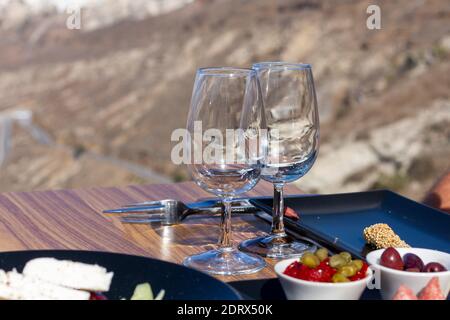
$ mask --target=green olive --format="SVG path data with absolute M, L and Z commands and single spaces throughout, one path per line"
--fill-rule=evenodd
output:
M 347 277 L 350 277 L 355 275 L 357 271 L 356 267 L 351 265 L 344 265 L 339 268 L 337 273 L 341 274 Z
M 339 255 L 345 259 L 348 264 L 350 262 L 352 258 L 350 253 L 343 251 L 345 252 L 341 252 Z
M 322 248 L 318 249 L 315 253 L 315 254 L 320 260 L 321 261 L 326 260 L 324 259 L 328 258 L 328 250 L 325 248 Z
M 314 254 L 310 252 L 306 252 L 308 253 L 303 254 L 300 261 L 301 261 L 301 263 L 309 267 L 310 268 L 315 268 L 319 265 L 320 261 L 318 257 Z
M 345 259 L 342 256 L 338 255 L 334 255 L 330 257 L 329 264 L 332 268 L 338 268 L 345 265 L 347 263 Z
M 357 271 L 360 271 L 362 269 L 363 265 L 363 261 L 358 259 L 357 259 L 350 261 L 350 265 L 352 265 L 356 267 Z
M 335 274 L 334 274 L 332 278 L 332 282 L 336 283 L 343 282 L 348 282 L 350 281 L 347 277 L 342 274 L 338 273 L 337 273 Z

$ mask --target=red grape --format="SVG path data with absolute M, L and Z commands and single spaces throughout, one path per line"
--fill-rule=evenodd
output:
M 430 262 L 424 267 L 423 271 L 426 272 L 440 272 L 447 271 L 447 270 L 442 264 L 435 262 Z
M 399 270 L 403 270 L 404 265 L 401 257 L 398 251 L 391 247 L 385 250 L 381 256 L 380 260 L 380 264 L 383 266 L 390 268 Z
M 418 256 L 412 253 L 408 253 L 403 256 L 404 268 L 407 269 L 419 269 L 419 273 L 424 268 L 424 264 L 421 258 Z

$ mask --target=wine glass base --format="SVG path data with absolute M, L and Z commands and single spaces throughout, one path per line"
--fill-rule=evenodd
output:
M 187 257 L 183 263 L 186 266 L 205 272 L 212 274 L 225 275 L 249 274 L 258 272 L 266 266 L 266 262 L 261 257 L 241 252 L 236 249 L 230 249 L 222 250 L 213 250 Z
M 239 246 L 239 250 L 250 253 L 256 254 L 267 258 L 280 259 L 298 257 L 309 251 L 314 251 L 318 248 L 315 244 L 307 240 L 297 240 L 285 234 L 280 235 L 271 235 L 254 238 L 242 242 Z

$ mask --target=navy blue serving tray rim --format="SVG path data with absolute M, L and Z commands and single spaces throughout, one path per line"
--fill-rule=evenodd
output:
M 450 215 L 446 212 L 422 203 L 413 200 L 395 192 L 391 190 L 387 189 L 374 189 L 374 190 L 354 192 L 335 193 L 315 194 L 310 194 L 306 193 L 300 194 L 293 194 L 285 195 L 283 199 L 293 199 L 303 197 L 319 197 L 342 196 L 360 195 L 367 194 L 384 194 L 382 193 L 390 194 L 396 196 L 420 206 L 433 210 L 441 214 L 446 215 Z M 259 208 L 264 208 L 267 210 L 272 208 L 266 205 L 259 202 L 261 200 L 273 199 L 273 196 L 259 196 L 250 198 L 250 202 Z

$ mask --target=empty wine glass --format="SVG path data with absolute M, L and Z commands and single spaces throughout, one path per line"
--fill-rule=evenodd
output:
M 185 259 L 184 265 L 210 273 L 225 275 L 243 274 L 257 272 L 265 266 L 265 261 L 258 256 L 244 253 L 233 247 L 231 232 L 231 201 L 234 196 L 251 190 L 259 180 L 262 166 L 262 162 L 265 157 L 264 138 L 266 126 L 261 93 L 257 78 L 256 71 L 249 69 L 227 68 L 205 68 L 198 70 L 194 85 L 187 125 L 191 149 L 189 153 L 191 158 L 188 166 L 195 182 L 201 187 L 207 191 L 221 197 L 224 205 L 224 210 L 221 221 L 219 245 L 218 249 L 191 256 Z
M 316 96 L 311 66 L 307 64 L 295 64 L 279 62 L 265 62 L 252 65 L 257 72 L 262 92 L 268 129 L 268 152 L 261 178 L 274 184 L 273 219 L 270 235 L 260 237 L 242 242 L 239 247 L 241 250 L 272 258 L 284 258 L 298 256 L 308 250 L 312 250 L 316 247 L 310 242 L 296 240 L 286 234 L 283 221 L 284 211 L 283 186 L 302 177 L 310 170 L 317 156 L 319 144 L 319 120 Z

